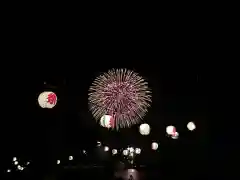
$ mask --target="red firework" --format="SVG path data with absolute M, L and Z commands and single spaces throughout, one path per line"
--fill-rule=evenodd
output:
M 107 114 L 113 116 L 115 125 L 114 127 L 119 128 L 130 127 L 135 124 L 139 123 L 142 118 L 144 117 L 151 102 L 151 93 L 147 83 L 143 78 L 136 73 L 132 71 L 124 69 L 113 69 L 96 78 L 89 90 L 89 106 L 95 119 L 98 121 L 102 116 Z

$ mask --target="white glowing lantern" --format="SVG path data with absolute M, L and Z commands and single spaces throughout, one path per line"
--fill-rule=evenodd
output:
M 171 135 L 175 133 L 176 132 L 176 128 L 173 126 L 167 126 L 166 131 L 168 135 Z
M 107 146 L 105 146 L 104 149 L 104 151 L 109 151 L 109 147 Z
M 191 131 L 193 131 L 196 127 L 194 123 L 193 122 L 189 122 L 187 125 L 187 128 Z
M 100 120 L 100 125 L 107 128 L 113 128 L 114 126 L 114 118 L 112 116 L 108 115 L 103 115 Z
M 139 128 L 139 132 L 143 135 L 149 135 L 150 131 L 150 126 L 147 124 L 141 124 Z
M 127 156 L 129 152 L 129 151 L 125 149 L 124 151 L 123 149 L 123 155 Z
M 99 141 L 97 141 L 97 146 L 100 147 L 101 146 L 101 142 Z
M 151 146 L 152 150 L 157 150 L 158 148 L 158 143 L 154 142 L 153 142 Z
M 113 155 L 117 154 L 117 150 L 116 149 L 112 149 L 112 153 Z
M 141 153 L 141 149 L 140 148 L 136 148 L 135 151 L 136 154 L 140 154 Z
M 179 133 L 178 132 L 174 132 L 176 133 L 172 134 L 171 138 L 172 136 L 172 139 L 178 139 L 179 135 Z
M 49 91 L 47 92 L 43 92 L 39 95 L 38 100 L 38 104 L 39 102 L 40 107 L 44 108 L 48 108 L 50 109 L 54 107 L 56 105 L 57 101 L 57 97 L 55 93 Z
M 73 156 L 69 156 L 69 160 L 73 160 Z
M 134 152 L 134 148 L 132 147 L 128 147 L 130 148 L 126 148 L 128 149 L 130 153 Z

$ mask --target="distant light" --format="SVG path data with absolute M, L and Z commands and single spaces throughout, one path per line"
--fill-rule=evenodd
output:
M 188 130 L 193 131 L 195 128 L 196 130 L 196 127 L 194 123 L 193 122 L 189 122 L 187 125 Z
M 12 171 L 10 170 L 9 168 L 7 171 L 8 173 Z
M 16 167 L 20 170 L 21 170 L 21 166 L 19 165 Z
M 150 133 L 150 126 L 148 124 L 144 123 L 145 124 L 141 124 L 139 127 L 139 131 L 141 135 L 149 135 Z
M 60 164 L 60 160 L 57 160 L 57 164 Z
M 18 159 L 15 157 L 13 157 L 13 161 L 16 161 Z
M 123 155 L 127 156 L 129 151 L 125 149 L 124 151 L 123 149 Z
M 126 172 L 126 179 L 138 179 L 139 177 L 139 172 L 135 169 L 128 169 Z M 133 163 L 132 161 L 131 163 Z
M 104 151 L 109 151 L 109 147 L 107 146 L 105 146 L 104 149 Z
M 112 153 L 113 155 L 117 154 L 117 149 L 112 149 Z
M 130 172 L 134 172 L 136 170 L 132 169 L 127 170 Z
M 135 151 L 136 154 L 140 154 L 141 153 L 141 149 L 140 148 L 136 148 Z
M 29 165 L 30 163 L 31 162 L 27 162 L 26 165 Z
M 83 150 L 83 153 L 86 154 L 86 150 Z
M 113 126 L 114 118 L 110 115 L 103 115 L 100 120 L 100 125 L 103 127 L 108 128 L 112 128 Z
M 179 135 L 179 134 L 180 133 L 176 132 L 172 135 L 172 139 L 178 139 Z
M 15 161 L 14 164 L 17 165 L 18 165 L 18 161 Z
M 176 132 L 176 128 L 173 126 L 171 125 L 166 127 L 166 131 L 168 135 L 171 135 Z
M 69 156 L 69 160 L 73 160 L 73 156 Z
M 153 142 L 151 146 L 152 150 L 157 150 L 158 148 L 158 143 L 154 142 Z
M 23 166 L 22 168 L 21 166 L 20 170 L 24 170 Z
M 128 150 L 130 151 L 130 153 L 134 152 L 134 148 L 132 147 L 131 146 Z
M 57 97 L 55 93 L 54 92 L 46 91 L 44 92 L 42 92 L 38 97 L 38 102 L 40 107 L 45 108 L 50 108 L 50 109 L 54 107 L 55 107 L 55 106 L 57 102 Z
M 100 147 L 101 146 L 101 142 L 99 141 L 97 141 L 97 146 Z

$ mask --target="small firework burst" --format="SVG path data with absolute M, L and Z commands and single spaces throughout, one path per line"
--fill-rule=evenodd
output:
M 89 89 L 89 108 L 97 122 L 99 121 L 103 115 L 111 115 L 114 119 L 114 127 L 117 129 L 121 128 L 130 127 L 135 124 L 138 124 L 145 115 L 147 111 L 148 107 L 150 107 L 151 99 L 151 92 L 146 81 L 140 76 L 136 73 L 132 71 L 124 69 L 112 69 L 96 78 Z

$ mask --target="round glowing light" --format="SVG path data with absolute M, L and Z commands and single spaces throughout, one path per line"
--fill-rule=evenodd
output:
M 180 133 L 176 132 L 171 136 L 173 140 L 174 139 L 178 139 L 179 138 L 179 134 Z
M 171 135 L 175 133 L 176 132 L 176 128 L 175 127 L 171 125 L 172 126 L 167 126 L 166 129 L 166 133 L 169 135 Z
M 101 117 L 100 121 L 100 125 L 107 128 L 113 128 L 114 126 L 114 120 L 112 116 L 108 115 L 105 115 Z
M 141 153 L 141 149 L 140 148 L 136 148 L 135 151 L 136 154 L 140 154 Z
M 129 151 L 125 149 L 124 151 L 123 149 L 123 155 L 127 156 L 129 152 Z
M 196 129 L 196 127 L 194 123 L 193 122 L 189 122 L 187 125 L 187 127 L 190 131 L 194 131 L 192 130 Z
M 130 153 L 134 152 L 134 148 L 132 147 L 128 148 L 128 149 Z
M 139 128 L 139 132 L 143 135 L 149 135 L 150 133 L 150 126 L 149 125 L 145 123 L 146 124 L 141 124 Z
M 153 142 L 151 146 L 152 150 L 157 150 L 158 148 L 158 143 L 154 142 Z
M 117 154 L 117 150 L 116 149 L 112 149 L 112 153 L 113 155 Z
M 40 106 L 40 107 L 45 108 L 50 108 L 50 109 L 54 107 L 56 105 L 57 101 L 57 97 L 55 93 L 46 91 L 47 92 L 42 92 L 38 97 L 38 102 Z
M 104 149 L 104 151 L 109 151 L 109 147 L 107 146 L 105 146 Z
M 99 141 L 97 141 L 97 147 L 100 147 L 101 146 L 101 142 Z

